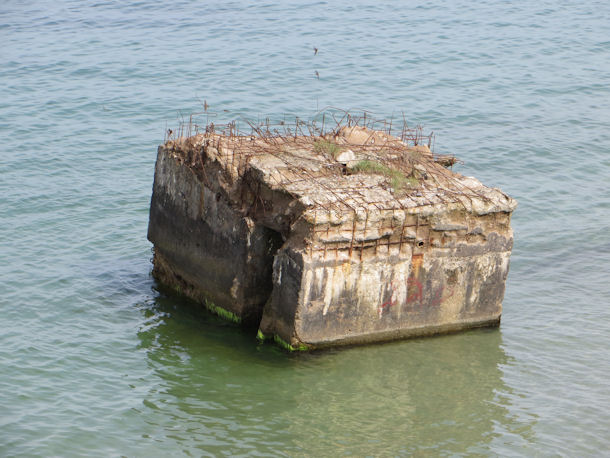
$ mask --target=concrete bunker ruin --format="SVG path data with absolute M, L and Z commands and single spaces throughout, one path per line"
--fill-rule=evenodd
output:
M 153 274 L 156 279 L 205 305 L 208 309 L 231 320 L 257 326 L 259 339 L 271 338 L 288 349 L 309 349 L 419 336 L 499 324 L 513 238 L 509 220 L 517 202 L 499 190 L 482 185 L 476 178 L 462 176 L 446 168 L 456 162 L 453 157 L 435 155 L 422 142 L 421 131 L 404 128 L 396 135 L 350 118 L 328 130 L 297 120 L 293 127 L 272 128 L 269 124 L 249 125 L 249 132 L 238 131 L 235 123 L 222 126 L 207 125 L 205 132 L 171 138 L 158 148 L 147 238 L 154 244 Z

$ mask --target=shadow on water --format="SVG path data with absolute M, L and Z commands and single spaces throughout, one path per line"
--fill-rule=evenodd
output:
M 503 368 L 513 364 L 503 350 L 501 333 L 498 329 L 473 331 L 462 334 L 305 354 L 287 354 L 272 344 L 258 345 L 252 332 L 227 323 L 196 307 L 186 299 L 162 293 L 142 307 L 147 322 L 137 334 L 152 370 L 158 378 L 158 386 L 148 394 L 145 401 L 147 422 L 166 440 L 173 439 L 184 450 L 197 450 L 215 454 L 223 452 L 323 455 L 342 453 L 355 455 L 475 453 L 498 449 L 498 444 L 490 444 L 509 433 L 513 445 L 531 443 L 533 422 L 518 421 L 509 413 L 511 390 L 503 381 Z

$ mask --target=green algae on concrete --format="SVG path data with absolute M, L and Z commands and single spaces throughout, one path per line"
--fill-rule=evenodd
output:
M 298 345 L 292 345 L 287 342 L 281 338 L 278 334 L 273 334 L 273 341 L 282 348 L 290 352 L 299 351 L 307 351 L 313 349 L 308 346 L 300 342 Z M 270 338 L 263 333 L 260 329 L 258 329 L 256 338 L 262 343 Z
M 305 351 L 310 350 L 310 348 L 304 344 L 300 343 L 296 346 L 294 346 L 290 344 L 284 340 L 278 335 L 274 333 L 274 342 L 286 350 L 291 351 L 289 352 L 298 351 Z
M 212 302 L 208 300 L 204 300 L 204 304 L 207 310 L 228 321 L 238 324 L 242 322 L 241 318 L 235 314 L 216 305 Z

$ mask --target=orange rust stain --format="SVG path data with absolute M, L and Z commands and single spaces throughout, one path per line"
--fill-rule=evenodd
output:
M 341 266 L 342 271 L 345 276 L 349 275 L 351 272 L 352 265 L 351 262 L 343 262 Z
M 412 269 L 412 275 L 416 277 L 419 277 L 419 271 L 421 266 L 423 262 L 423 254 L 413 254 L 412 257 L 411 265 Z

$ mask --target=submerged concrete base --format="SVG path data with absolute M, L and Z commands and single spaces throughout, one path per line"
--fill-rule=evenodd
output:
M 486 198 L 449 204 L 409 205 L 417 197 L 408 197 L 393 208 L 357 207 L 351 212 L 331 211 L 311 203 L 309 189 L 276 186 L 269 177 L 282 167 L 274 155 L 268 170 L 259 155 L 234 168 L 241 173 L 231 175 L 228 161 L 224 163 L 220 145 L 203 142 L 184 146 L 170 144 L 159 147 L 151 205 L 148 237 L 154 244 L 153 276 L 161 282 L 171 286 L 226 318 L 259 327 L 258 338 L 271 338 L 288 349 L 310 349 L 341 345 L 385 341 L 410 337 L 452 332 L 475 327 L 499 326 L 512 242 L 510 215 L 516 203 L 499 191 L 486 188 L 474 179 L 458 176 L 454 178 Z M 347 175 L 343 180 L 350 182 L 356 179 Z

